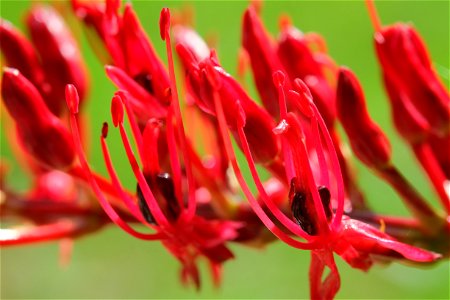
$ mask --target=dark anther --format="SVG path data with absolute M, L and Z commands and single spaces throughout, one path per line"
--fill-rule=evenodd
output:
M 291 183 L 289 195 L 291 203 L 291 210 L 295 219 L 297 223 L 304 231 L 310 235 L 317 235 L 317 230 L 316 225 L 311 214 L 313 212 L 307 206 L 313 205 L 311 201 L 307 202 L 307 194 L 303 192 L 297 190 L 296 183 L 296 178 L 291 179 Z
M 149 74 L 144 72 L 139 74 L 134 77 L 134 80 L 140 85 L 147 91 L 151 94 L 154 92 L 152 84 L 152 76 Z
M 146 180 L 149 185 L 159 204 L 162 210 L 167 217 L 171 220 L 176 220 L 180 213 L 180 207 L 177 200 L 175 193 L 174 184 L 172 179 L 169 173 L 160 173 L 155 176 L 146 176 Z M 137 194 L 139 207 L 142 214 L 146 221 L 152 224 L 157 224 L 157 223 L 148 206 L 146 202 L 141 189 L 139 185 L 137 185 Z
M 156 181 L 158 188 L 160 192 L 163 196 L 166 201 L 167 205 L 167 213 L 169 214 L 169 218 L 173 219 L 177 218 L 180 212 L 180 208 L 175 194 L 175 190 L 173 180 L 169 173 L 161 173 L 156 176 Z
M 328 188 L 324 186 L 320 186 L 319 185 L 318 190 L 325 213 L 328 221 L 330 221 L 332 217 L 332 213 L 330 205 L 331 196 L 330 192 Z
M 137 195 L 139 208 L 144 218 L 148 223 L 153 224 L 157 224 L 157 223 L 152 214 L 145 200 L 144 196 L 140 187 L 138 183 L 137 188 Z

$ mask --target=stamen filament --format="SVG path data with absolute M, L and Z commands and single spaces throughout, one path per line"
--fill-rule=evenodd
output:
M 290 144 L 296 170 L 296 177 L 301 183 L 302 189 L 308 189 L 313 199 L 315 209 L 318 219 L 318 224 L 324 234 L 329 231 L 328 224 L 324 208 L 318 190 L 318 186 L 316 183 L 310 164 L 306 146 L 301 136 L 302 129 L 296 115 L 292 113 L 289 113 L 286 120 L 289 125 L 289 128 L 286 132 L 286 136 L 283 136 L 287 141 Z
M 72 130 L 73 138 L 76 150 L 82 167 L 85 171 L 88 180 L 100 204 L 105 212 L 110 218 L 114 223 L 126 232 L 135 237 L 140 239 L 147 240 L 155 240 L 160 238 L 162 236 L 159 234 L 147 234 L 141 233 L 135 230 L 122 220 L 120 216 L 116 212 L 107 200 L 104 195 L 93 176 L 82 148 L 77 122 L 75 114 L 71 113 L 70 118 L 70 123 Z
M 173 122 L 174 122 L 173 115 L 173 108 L 171 105 L 168 110 L 166 121 L 166 135 L 170 160 L 170 163 L 172 171 L 172 176 L 175 183 L 175 191 L 180 208 L 184 210 L 184 202 L 182 190 L 182 182 L 181 165 L 177 151 L 177 145 L 175 135 L 175 130 Z
M 244 132 L 243 127 L 238 125 L 238 133 L 245 156 L 253 178 L 255 181 L 256 186 L 264 202 L 277 219 L 288 229 L 294 234 L 299 236 L 307 240 L 309 240 L 311 237 L 281 211 L 278 206 L 274 204 L 267 194 L 257 172 L 255 164 L 249 148 L 249 146 Z
M 339 162 L 335 148 L 329 132 L 325 123 L 316 106 L 311 102 L 311 108 L 313 109 L 315 117 L 321 130 L 323 136 L 327 145 L 330 161 L 331 159 L 331 169 L 334 175 L 336 181 L 337 187 L 337 199 L 338 206 L 337 206 L 334 218 L 332 222 L 332 228 L 336 230 L 340 227 L 341 222 L 344 210 L 344 203 L 345 199 L 343 178 L 342 175 Z
M 196 210 L 195 187 L 194 177 L 193 175 L 192 168 L 186 145 L 186 137 L 184 127 L 182 120 L 175 75 L 173 57 L 170 34 L 170 13 L 168 9 L 163 9 L 162 15 L 168 18 L 161 28 L 166 45 L 166 50 L 168 58 L 170 85 L 172 97 L 171 106 L 173 107 L 175 119 L 177 124 L 178 133 L 181 151 L 183 156 L 184 166 L 186 171 L 188 186 L 188 206 L 186 218 L 187 220 L 191 220 L 194 216 Z
M 328 187 L 330 187 L 330 182 L 326 160 L 325 158 L 322 144 L 320 131 L 319 131 L 317 119 L 313 117 L 311 120 L 312 135 L 318 160 L 321 177 L 322 184 Z
M 143 194 L 146 202 L 151 212 L 160 226 L 169 226 L 169 222 L 159 206 L 158 203 L 150 189 L 144 176 L 137 162 L 129 141 L 128 137 L 122 122 L 119 122 L 119 127 L 120 133 L 124 146 L 129 162 Z
M 116 191 L 127 207 L 131 212 L 133 216 L 137 219 L 142 223 L 146 223 L 141 213 L 136 204 L 132 201 L 130 196 L 125 193 L 123 188 L 121 184 L 111 160 L 110 153 L 104 136 L 102 135 L 100 139 L 102 151 L 107 170 L 110 177 L 113 185 L 116 189 Z
M 218 119 L 219 129 L 223 143 L 237 179 L 241 187 L 253 210 L 264 224 L 274 235 L 287 244 L 295 248 L 302 249 L 314 249 L 314 242 L 303 243 L 292 238 L 279 229 L 270 219 L 254 197 L 244 179 L 236 159 L 234 151 L 232 147 L 229 135 L 227 133 L 227 127 L 224 112 L 218 96 L 217 91 L 214 91 L 213 95 L 216 113 Z
M 295 178 L 295 173 L 292 158 L 292 154 L 285 139 L 283 137 L 281 140 L 281 145 L 283 153 L 283 158 L 285 166 L 286 171 L 286 175 L 288 179 L 288 183 L 294 176 Z M 284 92 L 283 85 L 275 79 L 275 74 L 274 77 L 274 83 L 277 84 L 278 82 L 278 97 L 280 116 L 280 120 L 285 120 L 287 113 L 287 105 L 286 96 Z
M 143 140 L 142 135 L 137 124 L 137 122 L 132 109 L 131 108 L 127 97 L 124 93 L 120 93 L 121 98 L 123 105 L 124 103 L 126 113 L 132 130 L 133 136 L 137 145 L 138 150 L 140 158 L 142 162 L 144 158 L 143 147 Z
M 158 124 L 154 124 L 154 122 L 158 122 L 154 119 L 149 119 L 147 123 L 143 133 L 143 158 L 142 156 L 143 170 L 144 174 L 148 174 L 153 176 L 161 171 L 159 163 L 158 142 L 159 132 L 159 128 L 157 128 Z

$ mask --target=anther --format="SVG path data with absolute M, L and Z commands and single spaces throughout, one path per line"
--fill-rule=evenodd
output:
M 72 114 L 76 114 L 78 113 L 79 101 L 79 96 L 76 87 L 72 84 L 67 84 L 65 88 L 65 95 L 67 103 L 68 106 L 70 111 Z
M 160 33 L 162 40 L 165 40 L 166 38 L 166 34 L 168 33 L 170 24 L 170 10 L 167 8 L 163 8 L 160 15 L 160 19 L 159 23 L 160 27 Z
M 116 95 L 112 98 L 111 110 L 113 125 L 116 127 L 121 123 L 123 122 L 124 113 L 123 104 L 121 99 L 120 96 Z
M 331 194 L 328 188 L 324 186 L 319 186 L 318 189 L 319 195 L 321 199 L 322 204 L 324 208 L 325 213 L 328 221 L 330 221 L 332 217 L 332 213 L 330 205 L 331 195 Z
M 108 134 L 108 123 L 106 122 L 104 122 L 102 128 L 102 138 L 106 139 Z
M 145 200 L 144 196 L 140 187 L 138 183 L 137 185 L 136 194 L 137 195 L 139 208 L 143 216 L 148 223 L 153 224 L 157 224 L 157 223 L 148 206 Z M 148 184 L 149 182 L 149 181 L 146 176 L 146 180 Z
M 169 218 L 174 220 L 178 217 L 180 213 L 180 209 L 175 193 L 175 189 L 173 180 L 169 173 L 161 173 L 156 176 L 156 183 L 158 188 L 160 192 L 163 196 L 166 201 L 167 205 L 167 212 Z

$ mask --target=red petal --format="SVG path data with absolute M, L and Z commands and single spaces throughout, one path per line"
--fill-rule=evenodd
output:
M 361 252 L 366 252 L 364 253 L 382 255 L 394 257 L 399 255 L 411 261 L 420 262 L 431 262 L 435 261 L 441 257 L 441 255 L 430 251 L 425 250 L 406 244 L 397 241 L 388 235 L 365 223 L 347 218 L 343 220 L 344 227 L 342 235 L 354 248 Z

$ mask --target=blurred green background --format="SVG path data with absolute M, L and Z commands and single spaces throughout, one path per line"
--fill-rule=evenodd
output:
M 183 288 L 178 280 L 178 264 L 157 241 L 148 243 L 137 240 L 112 227 L 76 241 L 72 261 L 66 269 L 58 266 L 58 243 L 1 249 L 1 298 L 236 298 L 308 298 L 308 281 L 309 253 L 292 249 L 279 242 L 259 251 L 238 245 L 231 245 L 237 259 L 224 264 L 223 286 L 217 290 L 213 288 L 204 264 L 202 292 Z M 371 114 L 391 138 L 395 163 L 423 194 L 436 206 L 437 200 L 411 154 L 391 127 L 389 107 L 380 82 L 379 70 L 374 55 L 371 24 L 363 1 L 312 1 L 278 2 L 264 2 L 262 16 L 269 31 L 273 34 L 278 33 L 278 18 L 283 13 L 288 13 L 297 27 L 306 32 L 313 31 L 321 33 L 327 41 L 330 53 L 337 63 L 349 66 L 359 77 L 365 90 Z M 435 266 L 420 269 L 395 263 L 387 266 L 376 266 L 366 274 L 352 269 L 337 258 L 343 284 L 337 298 L 355 298 L 449 299 L 449 263 L 444 261 Z M 437 69 L 448 87 L 449 49 L 449 1 L 384 1 L 377 4 L 383 24 L 401 21 L 412 22 L 426 41 Z M 231 74 L 235 74 L 240 38 L 241 16 L 248 2 L 199 1 L 190 3 L 195 12 L 195 25 L 202 36 L 215 36 L 218 41 L 218 53 L 223 65 Z M 85 108 L 91 118 L 92 136 L 96 137 L 104 120 L 110 120 L 109 105 L 114 88 L 104 75 L 103 67 L 94 56 L 85 39 L 79 25 L 72 18 L 71 22 L 79 39 L 91 79 L 90 99 Z M 379 212 L 403 215 L 406 211 L 392 190 L 358 163 L 358 177 L 371 205 Z M 165 62 L 164 44 L 159 37 L 158 19 L 162 7 L 178 8 L 187 4 L 173 1 L 163 2 L 131 1 L 158 52 Z M 2 18 L 9 20 L 21 29 L 24 13 L 31 4 L 27 1 L 2 1 L 0 5 Z M 123 150 L 118 145 L 117 132 L 112 132 L 110 140 L 113 156 L 126 187 L 134 189 L 135 182 L 128 166 L 122 160 Z M 9 177 L 10 184 L 21 189 L 26 188 L 29 180 L 16 166 Z M 91 162 L 94 169 L 105 172 L 96 138 L 92 144 Z M 2 131 L 1 142 L 1 155 L 11 159 L 12 155 Z M 56 1 L 57 6 L 63 6 L 62 1 Z

